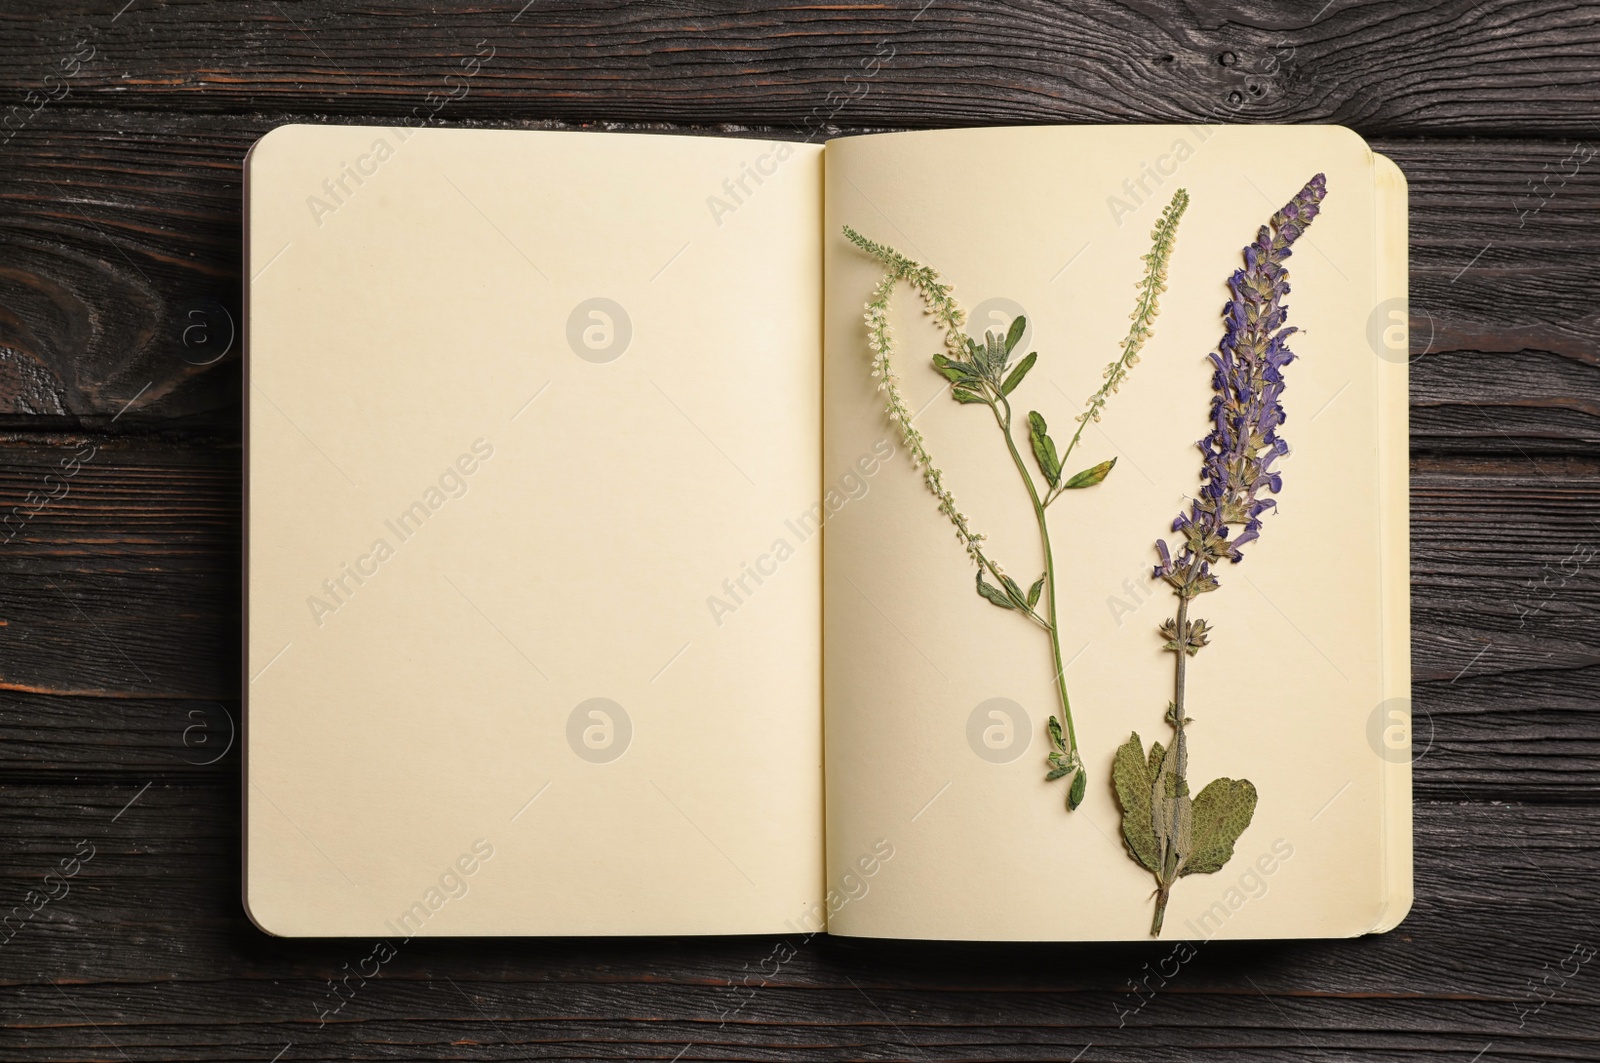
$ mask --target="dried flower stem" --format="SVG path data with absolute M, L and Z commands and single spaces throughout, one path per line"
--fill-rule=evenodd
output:
M 1153 575 L 1168 582 L 1178 599 L 1176 616 L 1159 627 L 1165 648 L 1175 655 L 1174 695 L 1165 718 L 1175 731 L 1168 750 L 1157 743 L 1145 764 L 1161 766 L 1153 778 L 1138 778 L 1137 762 L 1145 758 L 1136 733 L 1119 753 L 1116 785 L 1124 813 L 1124 834 L 1132 856 L 1153 872 L 1157 887 L 1151 934 L 1159 937 L 1171 888 L 1183 874 L 1216 872 L 1232 857 L 1233 845 L 1252 818 L 1258 794 L 1248 780 L 1216 779 L 1191 800 L 1187 774 L 1186 663 L 1208 643 L 1210 633 L 1205 620 L 1189 621 L 1190 602 L 1220 586 L 1213 566 L 1242 561 L 1241 548 L 1259 537 L 1262 514 L 1273 505 L 1282 480 L 1271 465 L 1289 449 L 1276 433 L 1284 422 L 1282 369 L 1295 359 L 1286 342 L 1296 330 L 1287 326 L 1288 273 L 1283 264 L 1292 253 L 1290 247 L 1318 215 L 1326 190 L 1324 175 L 1318 173 L 1259 232 L 1243 251 L 1244 266 L 1229 278 L 1230 300 L 1223 310 L 1225 333 L 1211 357 L 1213 367 L 1212 432 L 1197 444 L 1203 455 L 1200 494 L 1171 527 L 1184 536 L 1176 559 L 1165 541 L 1156 542 L 1160 562 Z M 1230 538 L 1230 526 L 1243 526 L 1243 532 Z
M 1174 700 L 1169 708 L 1167 719 L 1175 729 L 1171 747 L 1174 753 L 1174 797 L 1187 797 L 1189 790 L 1187 780 L 1187 741 L 1184 726 L 1188 721 L 1185 716 L 1186 664 L 1191 652 L 1175 652 Z M 1178 845 L 1168 845 L 1164 838 L 1160 850 L 1156 900 L 1150 935 L 1157 938 L 1161 932 L 1171 888 L 1181 873 L 1182 853 Z M 1190 598 L 1180 596 L 1176 621 L 1179 630 L 1184 630 Z M 1170 835 L 1174 837 L 1182 826 L 1180 815 L 1174 811 L 1167 826 Z
M 846 237 L 885 266 L 885 272 L 864 309 L 874 376 L 891 420 L 897 423 L 910 456 L 971 559 L 978 565 L 977 592 L 993 604 L 1025 614 L 1048 632 L 1061 712 L 1048 720 L 1051 743 L 1049 781 L 1072 775 L 1066 806 L 1075 810 L 1085 794 L 1087 779 L 1080 753 L 1064 674 L 1055 562 L 1045 508 L 1067 490 L 1089 488 L 1105 480 L 1116 459 L 1064 478 L 1062 464 L 1078 442 L 1085 424 L 1100 411 L 1135 362 L 1158 312 L 1177 225 L 1188 202 L 1187 192 L 1179 189 L 1153 231 L 1151 252 L 1142 257 L 1147 266 L 1137 286 L 1141 294 L 1120 354 L 1106 371 L 1106 382 L 1092 398 L 1065 453 L 1058 456 L 1043 417 L 1035 411 L 1028 415 L 1029 443 L 1048 486 L 1042 495 L 1012 434 L 1013 410 L 1009 397 L 1038 359 L 1034 352 L 1014 364 L 1009 360 L 1026 324 L 1018 317 L 1003 340 L 991 333 L 982 345 L 961 333 L 966 316 L 936 272 L 846 227 Z M 926 310 L 944 330 L 946 354 L 933 356 L 934 367 L 951 382 L 952 397 L 961 404 L 987 404 L 1026 490 L 1036 520 L 1045 564 L 1044 572 L 1026 593 L 983 549 L 984 536 L 973 531 L 945 484 L 942 471 L 934 466 L 904 400 L 892 362 L 893 330 L 888 321 L 889 302 L 902 280 L 920 294 Z M 999 587 L 984 583 L 984 570 L 995 578 Z M 1038 612 L 1042 595 L 1046 614 Z
M 1061 456 L 1064 462 L 1077 445 L 1088 423 L 1098 421 L 1110 395 L 1116 392 L 1132 366 L 1139 362 L 1139 353 L 1152 332 L 1154 322 L 1159 312 L 1159 297 L 1167 288 L 1167 268 L 1175 241 L 1177 226 L 1189 203 L 1186 189 L 1178 189 L 1152 232 L 1152 248 L 1142 259 L 1147 267 L 1137 286 L 1141 297 L 1131 316 L 1132 323 L 1122 345 L 1121 354 L 1104 370 L 1105 383 L 1085 404 L 1084 412 L 1078 416 L 1078 427 Z
M 961 350 L 961 328 L 967 316 L 951 294 L 953 288 L 940 282 L 938 272 L 906 258 L 891 248 L 869 241 L 847 226 L 846 235 L 885 264 L 886 273 L 874 289 L 872 301 L 865 304 L 865 316 L 872 353 L 872 377 L 878 380 L 877 389 L 883 394 L 888 416 L 898 427 L 914 467 L 921 470 L 925 485 L 938 501 L 938 510 L 948 518 L 969 557 L 998 580 L 1005 577 L 1000 567 L 987 556 L 982 545 L 987 536 L 973 530 L 944 481 L 944 472 L 934 464 L 899 387 L 899 376 L 892 364 L 893 326 L 888 323 L 889 304 L 896 286 L 904 281 L 924 300 L 925 312 L 933 316 L 946 332 L 946 347 L 954 351 Z M 1029 615 L 1042 625 L 1046 622 L 1030 609 Z

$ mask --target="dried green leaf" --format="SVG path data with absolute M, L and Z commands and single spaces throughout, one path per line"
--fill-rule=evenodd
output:
M 1015 366 L 1005 379 L 1000 390 L 1003 395 L 1009 395 L 1018 386 L 1037 360 L 1037 352 L 1031 352 L 1024 359 Z
M 1046 776 L 1046 781 L 1054 781 L 1070 773 L 1073 769 L 1069 766 L 1058 766 L 1052 768 Z
M 1070 787 L 1067 799 L 1067 806 L 1069 811 L 1074 810 L 1080 805 L 1086 793 L 1087 779 L 1086 771 L 1079 769 Z
M 1030 442 L 1041 471 L 1050 485 L 1055 486 L 1060 478 L 1061 468 L 1055 445 L 1048 435 L 1046 421 L 1037 411 L 1029 412 Z
M 1046 579 L 1046 575 L 1042 575 L 1030 588 L 1027 597 L 1027 603 L 1030 608 L 1034 608 L 1039 602 Z
M 1065 752 L 1066 747 L 1061 723 L 1058 718 L 1052 715 L 1048 720 L 1047 729 L 1054 746 Z
M 1016 347 L 1026 329 L 1026 318 L 1022 315 L 1018 315 L 1011 322 L 1005 341 L 1004 349 L 1007 355 Z
M 1008 575 L 1002 575 L 1002 583 L 1009 599 L 1020 608 L 1025 607 L 1026 597 L 1017 582 Z
M 1073 475 L 1062 485 L 1064 489 L 1078 489 L 1097 485 L 1104 480 L 1115 465 L 1118 459 L 1114 458 Z
M 1257 801 L 1257 792 L 1250 781 L 1219 778 L 1205 786 L 1193 801 L 1192 845 L 1179 874 L 1210 873 L 1217 871 L 1232 857 L 1235 842 L 1251 821 Z
M 987 600 L 1000 607 L 1010 610 L 1015 608 L 1004 592 L 984 581 L 980 570 L 977 575 L 977 580 L 976 584 L 978 593 Z
M 1186 750 L 1181 732 L 1171 746 L 1167 748 L 1152 780 L 1151 803 L 1151 820 L 1158 849 L 1158 858 L 1163 868 L 1176 862 L 1180 867 L 1184 858 L 1192 849 L 1192 804 L 1186 780 Z
M 988 401 L 984 396 L 964 386 L 957 386 L 952 389 L 952 394 L 956 401 L 963 404 L 973 404 L 984 403 Z
M 1152 824 L 1150 803 L 1153 783 L 1139 735 L 1135 732 L 1116 752 L 1113 767 L 1113 787 L 1122 811 L 1122 827 L 1124 839 L 1133 858 L 1151 872 L 1159 874 L 1158 847 Z
M 987 375 L 997 376 L 1006 362 L 1007 354 L 1003 338 L 991 331 L 985 333 L 985 342 L 983 350 L 983 356 L 979 363 L 983 366 Z
M 978 381 L 978 374 L 974 367 L 966 363 L 953 360 L 941 354 L 935 354 L 932 360 L 937 370 L 948 379 L 954 383 L 960 384 L 969 382 L 975 385 Z

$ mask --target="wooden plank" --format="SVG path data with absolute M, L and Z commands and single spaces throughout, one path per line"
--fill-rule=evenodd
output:
M 82 137 L 50 123 L 75 116 L 47 112 L 1 149 L 0 188 L 0 336 L 0 410 L 11 424 L 71 424 L 83 417 L 126 426 L 197 413 L 225 411 L 237 421 L 240 372 L 241 160 L 260 129 L 234 134 L 227 119 L 211 119 L 211 138 L 156 133 L 160 122 L 146 118 L 127 126 L 113 116 L 96 115 Z
M 29 436 L 27 443 L 0 443 L 0 565 L 6 592 L 0 606 L 0 691 L 144 698 L 238 698 L 241 533 L 239 449 L 212 438 L 180 444 L 130 436 Z
M 566 120 L 803 125 L 849 124 L 927 126 L 1056 122 L 1190 122 L 1208 120 L 1335 122 L 1384 136 L 1436 132 L 1589 137 L 1600 98 L 1592 63 L 1600 33 L 1591 8 L 1549 0 L 1457 0 L 1407 10 L 1370 2 L 1266 6 L 1235 0 L 1085 0 L 1068 6 L 1025 0 L 1003 6 L 963 0 L 899 6 L 782 4 L 734 11 L 715 5 L 526 4 L 521 0 L 459 8 L 348 7 L 330 2 L 133 3 L 123 11 L 80 0 L 72 3 L 36 3 L 8 12 L 0 46 L 0 97 L 18 102 L 14 123 L 36 105 L 227 114 L 256 109 L 426 119 L 439 107 L 454 120 L 520 113 Z M 469 78 L 463 60 L 487 57 Z
M 1258 995 L 1246 979 L 1231 997 L 1173 995 L 1163 1000 L 1161 1017 L 1117 1028 L 1117 998 L 1107 994 L 985 994 L 977 998 L 880 987 L 869 979 L 871 958 L 860 960 L 855 987 L 816 991 L 762 990 L 763 1005 L 777 1015 L 723 1023 L 718 1017 L 733 991 L 702 990 L 693 1006 L 679 1000 L 692 994 L 634 987 L 555 988 L 479 983 L 454 976 L 425 987 L 388 985 L 359 997 L 370 1017 L 321 1027 L 303 1011 L 319 986 L 282 984 L 281 989 L 298 991 L 298 1014 L 278 1017 L 167 1019 L 182 988 L 100 989 L 67 984 L 76 1012 L 50 986 L 20 991 L 14 996 L 23 1014 L 40 1014 L 52 998 L 57 1018 L 18 1025 L 31 1050 L 17 1060 L 70 1058 L 264 1061 L 285 1050 L 284 1060 L 499 1059 L 707 1061 L 974 1060 L 1129 1061 L 1133 1063 L 1188 1063 L 1195 1060 L 1336 1061 L 1371 1058 L 1388 1061 L 1485 1060 L 1531 1063 L 1593 1059 L 1592 1011 L 1560 1002 L 1547 1005 L 1531 1030 L 1506 1032 L 1505 1014 L 1477 1002 L 1438 1002 L 1397 996 L 1341 1001 Z M 259 986 L 222 983 L 205 987 L 218 1009 L 259 1000 Z
M 1511 153 L 1470 141 L 1429 140 L 1378 143 L 1406 172 L 1411 194 L 1412 453 L 1593 454 L 1600 427 L 1600 313 L 1580 282 L 1556 263 L 1594 261 L 1600 244 L 1592 219 L 1600 205 L 1600 183 L 1574 167 L 1570 151 L 1559 158 L 1538 153 L 1513 163 Z
M 59 781 L 67 777 L 76 783 L 114 786 L 141 785 L 147 781 L 188 783 L 238 777 L 241 713 L 237 696 L 227 700 L 103 697 L 0 691 L 0 778 L 11 783 Z
M 327 982 L 374 954 L 371 940 L 270 940 L 247 926 L 237 901 L 237 792 L 219 784 L 204 786 L 101 787 L 59 784 L 0 788 L 17 830 L 0 843 L 0 895 L 9 905 L 82 839 L 95 847 L 64 896 L 41 909 L 3 946 L 0 993 L 8 1023 L 39 1059 L 81 1054 L 145 1056 L 265 1059 L 292 1040 L 296 1058 L 385 1058 L 473 1042 L 473 1055 L 566 1058 L 597 1037 L 619 1058 L 668 1058 L 692 1041 L 704 1058 L 902 1058 L 909 1042 L 931 1059 L 1064 1058 L 1094 1042 L 1102 1059 L 1171 1060 L 1244 1052 L 1247 1058 L 1335 1059 L 1366 1051 L 1390 1060 L 1498 1045 L 1496 1059 L 1591 1058 L 1600 1047 L 1598 968 L 1572 949 L 1600 949 L 1600 900 L 1589 885 L 1600 870 L 1600 808 L 1422 802 L 1417 807 L 1418 904 L 1399 931 L 1375 938 L 1302 943 L 1202 944 L 1180 964 L 1174 943 L 1072 947 L 790 938 L 794 955 L 763 965 L 775 942 L 760 938 L 604 941 L 431 939 L 402 943 L 377 977 L 351 980 L 351 999 L 320 1029 L 319 1010 L 335 1007 Z M 1555 998 L 1532 1015 L 1540 1000 L 1529 980 Z M 1129 983 L 1152 976 L 1149 994 Z
M 154 424 L 175 417 L 206 417 L 222 427 L 236 422 L 239 388 L 240 163 L 252 140 L 285 119 L 276 116 L 182 117 L 47 109 L 0 151 L 0 262 L 0 424 L 15 428 Z M 1376 142 L 1408 171 L 1412 195 L 1415 448 L 1449 453 L 1585 453 L 1600 435 L 1600 313 L 1590 295 L 1600 284 L 1600 242 L 1590 221 L 1600 207 L 1594 164 L 1561 184 L 1553 177 L 1570 151 L 1566 144 L 1534 141 L 1441 142 L 1432 139 Z

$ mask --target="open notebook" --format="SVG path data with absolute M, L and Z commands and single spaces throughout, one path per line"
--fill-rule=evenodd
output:
M 258 141 L 247 161 L 246 907 L 260 927 L 281 935 L 790 934 L 1009 940 L 1149 939 L 1158 895 L 1165 894 L 1164 938 L 1341 937 L 1394 927 L 1411 906 L 1404 178 L 1341 127 L 1107 127 L 983 129 L 861 136 L 818 145 L 672 136 L 287 125 Z M 1213 366 L 1231 302 L 1259 329 L 1281 297 L 1295 360 Z M 1214 478 L 1254 478 L 1227 538 L 1206 540 L 1200 441 L 1210 439 Z M 1214 433 L 1212 397 L 1222 375 L 1252 409 L 1256 465 L 1225 471 L 1243 443 Z M 1193 591 L 1183 631 L 1162 633 L 1182 585 Z M 1185 704 L 1175 720 L 1176 638 L 1186 663 Z M 1245 246 L 1289 203 L 1246 273 Z M 1158 538 L 1169 543 L 1173 580 L 1155 579 Z

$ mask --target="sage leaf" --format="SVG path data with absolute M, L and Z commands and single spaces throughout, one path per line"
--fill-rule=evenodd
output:
M 1079 489 L 1096 485 L 1103 482 L 1118 460 L 1114 458 L 1073 475 L 1062 485 L 1064 489 Z
M 1185 856 L 1192 848 L 1192 805 L 1186 780 L 1186 744 L 1181 731 L 1165 752 L 1152 781 L 1151 816 L 1161 867 L 1168 869 L 1180 867 Z
M 1042 575 L 1030 588 L 1027 597 L 1027 604 L 1030 609 L 1035 607 L 1039 602 L 1046 579 L 1046 575 Z
M 1193 800 L 1192 849 L 1187 855 L 1180 875 L 1217 872 L 1232 856 L 1235 842 L 1251 822 L 1257 801 L 1257 792 L 1250 781 L 1219 778 L 1206 785 Z
M 1061 468 L 1055 445 L 1047 433 L 1047 425 L 1042 415 L 1035 411 L 1029 413 L 1030 441 L 1034 454 L 1042 472 L 1049 484 L 1053 487 L 1059 482 Z
M 1135 732 L 1116 752 L 1113 767 L 1113 788 L 1122 810 L 1122 827 L 1124 839 L 1133 858 L 1149 871 L 1159 875 L 1158 846 L 1151 819 L 1151 799 L 1153 781 L 1139 735 Z
M 1005 379 L 1000 390 L 1003 395 L 1009 395 L 1018 386 L 1037 360 L 1037 352 L 1031 352 L 1024 359 L 1015 366 Z
M 978 593 L 993 604 L 1009 610 L 1016 608 L 1002 591 L 984 581 L 980 570 L 977 576 L 976 584 Z
M 1005 351 L 1008 356 L 1016 346 L 1026 329 L 1026 318 L 1022 315 L 1018 315 L 1011 322 L 1005 341 Z

